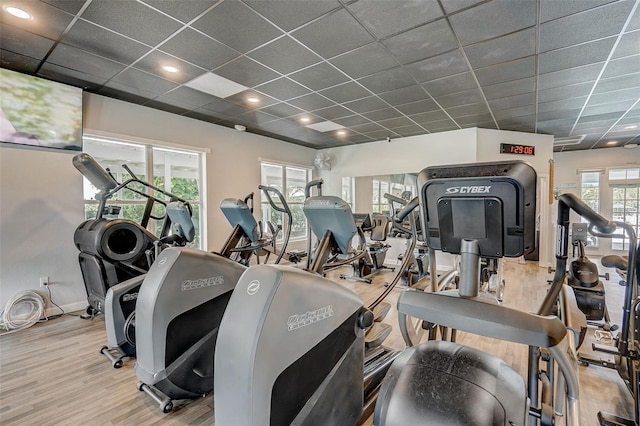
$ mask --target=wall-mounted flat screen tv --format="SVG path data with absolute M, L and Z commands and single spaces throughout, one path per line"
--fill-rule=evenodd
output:
M 19 144 L 32 146 L 82 151 L 82 89 L 0 68 L 0 142 Z

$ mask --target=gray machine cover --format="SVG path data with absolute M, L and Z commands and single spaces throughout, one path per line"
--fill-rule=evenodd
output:
M 363 309 L 363 302 L 356 294 L 341 286 L 315 275 L 291 267 L 274 265 L 257 265 L 249 268 L 237 284 L 220 326 L 214 367 L 215 415 L 215 426 L 307 424 L 331 424 L 340 425 L 355 424 L 362 411 L 363 397 L 364 330 L 356 326 L 354 321 Z

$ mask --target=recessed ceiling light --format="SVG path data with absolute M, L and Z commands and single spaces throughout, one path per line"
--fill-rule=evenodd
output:
M 162 67 L 162 69 L 168 72 L 172 73 L 176 73 L 178 72 L 178 68 L 175 67 L 170 65 L 166 65 Z
M 306 117 L 304 117 L 299 120 L 302 122 L 310 122 L 310 118 Z
M 251 97 L 247 98 L 247 101 L 251 103 L 258 103 L 260 100 L 258 98 L 254 97 Z
M 32 17 L 29 13 L 21 9 L 15 7 L 9 6 L 7 6 L 3 8 L 6 12 L 14 16 L 15 17 L 22 19 L 31 19 Z
M 623 146 L 623 147 L 627 149 L 633 149 L 638 147 L 638 144 L 630 143 Z
M 346 134 L 347 133 L 343 130 L 340 130 L 336 133 L 341 136 Z
M 611 141 L 607 142 L 607 145 L 614 145 L 618 143 L 618 141 L 614 140 L 615 141 Z
M 623 129 L 628 130 L 639 128 L 638 127 L 637 125 L 636 125 L 631 125 L 627 126 Z

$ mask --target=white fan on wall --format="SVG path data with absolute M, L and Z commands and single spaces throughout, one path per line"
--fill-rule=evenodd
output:
M 323 151 L 317 153 L 315 157 L 314 162 L 315 167 L 319 170 L 330 170 L 333 164 L 335 159 L 333 155 Z

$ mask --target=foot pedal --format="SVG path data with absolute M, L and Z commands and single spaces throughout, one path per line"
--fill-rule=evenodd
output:
M 391 326 L 387 324 L 378 322 L 374 322 L 374 323 L 367 331 L 365 335 L 365 348 L 373 348 L 381 345 L 387 337 L 388 337 L 392 330 Z
M 592 343 L 592 349 L 593 351 L 605 353 L 613 355 L 620 355 L 620 354 L 616 347 L 611 346 Z
M 391 305 L 389 303 L 385 302 L 381 302 L 373 309 L 374 321 L 379 322 L 383 321 L 386 316 L 390 310 L 391 309 Z

